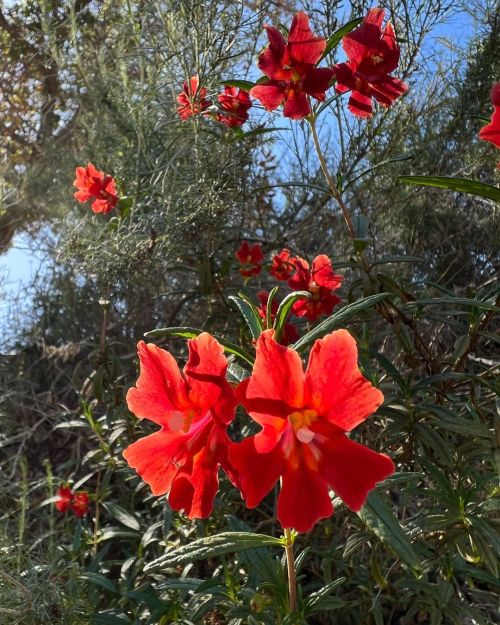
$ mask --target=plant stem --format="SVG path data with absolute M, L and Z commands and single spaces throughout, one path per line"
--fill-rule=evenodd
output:
M 294 559 L 293 546 L 294 539 L 292 535 L 292 531 L 289 529 L 285 529 L 284 534 L 286 539 L 286 543 L 285 547 L 286 551 L 287 566 L 287 570 L 289 593 L 289 605 L 291 614 L 297 610 L 297 589 L 295 565 Z
M 350 236 L 353 240 L 357 238 L 356 233 L 349 211 L 333 178 L 328 169 L 327 163 L 321 148 L 317 131 L 314 117 L 311 115 L 308 119 L 311 129 L 315 147 L 320 163 L 321 168 L 330 189 L 332 195 L 340 206 L 343 216 L 348 228 Z

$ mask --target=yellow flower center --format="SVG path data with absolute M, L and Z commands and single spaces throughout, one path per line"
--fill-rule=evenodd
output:
M 305 410 L 296 411 L 287 416 L 293 428 L 298 439 L 303 443 L 310 443 L 316 434 L 312 431 L 311 431 L 309 426 L 318 418 L 318 414 L 315 410 L 309 409 L 303 409 Z

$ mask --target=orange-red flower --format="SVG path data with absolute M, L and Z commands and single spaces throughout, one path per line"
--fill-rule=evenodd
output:
M 247 278 L 258 275 L 261 271 L 264 260 L 264 254 L 260 243 L 256 243 L 251 245 L 246 241 L 244 241 L 235 253 L 236 257 L 241 264 L 240 273 L 243 277 Z
M 211 102 L 207 97 L 207 89 L 199 86 L 199 76 L 194 76 L 189 80 L 189 84 L 186 80 L 183 85 L 183 91 L 177 96 L 178 108 L 178 114 L 183 121 L 202 112 L 210 106 Z
M 55 502 L 55 506 L 58 511 L 64 514 L 71 506 L 73 498 L 73 493 L 70 487 L 64 486 L 60 486 L 57 490 L 57 499 Z
M 500 81 L 491 88 L 490 97 L 494 110 L 490 123 L 482 127 L 479 133 L 479 138 L 492 143 L 498 148 L 500 148 Z M 496 167 L 500 168 L 500 161 Z
M 226 125 L 231 126 L 241 126 L 244 122 L 248 120 L 248 111 L 252 105 L 249 94 L 242 90 L 235 87 L 225 86 L 224 92 L 217 96 L 221 108 L 221 112 L 217 114 L 217 120 Z
M 89 510 L 90 504 L 89 494 L 85 491 L 81 491 L 74 494 L 71 506 L 71 508 L 76 517 L 81 518 L 87 514 Z
M 293 311 L 297 316 L 305 318 L 310 321 L 314 321 L 322 315 L 330 315 L 341 299 L 332 292 L 342 285 L 342 276 L 334 273 L 329 257 L 325 255 L 319 255 L 313 259 L 311 270 L 307 261 L 299 257 L 291 259 L 295 269 L 295 273 L 287 282 L 292 289 L 311 292 L 311 298 L 296 301 L 293 306 Z
M 284 104 L 283 115 L 292 119 L 301 119 L 311 113 L 309 96 L 321 101 L 325 100 L 325 94 L 335 73 L 329 68 L 316 68 L 317 64 L 326 47 L 326 40 L 313 34 L 309 26 L 309 17 L 303 12 L 299 12 L 294 15 L 287 42 L 278 29 L 272 26 L 265 25 L 269 41 L 268 47 L 259 55 L 258 66 L 269 79 L 260 82 L 250 90 L 250 95 L 258 99 L 269 112 Z
M 369 492 L 376 484 L 394 472 L 394 465 L 390 458 L 351 440 L 347 434 L 376 410 L 383 401 L 383 394 L 364 378 L 358 369 L 356 341 L 346 330 L 339 330 L 315 342 L 310 354 L 308 367 L 305 373 L 299 354 L 292 349 L 278 344 L 274 339 L 274 330 L 263 331 L 257 342 L 255 363 L 252 375 L 237 388 L 242 402 L 250 415 L 263 429 L 257 434 L 229 447 L 229 456 L 238 474 L 238 485 L 249 509 L 257 506 L 281 477 L 282 484 L 277 503 L 277 517 L 284 528 L 293 528 L 301 532 L 309 531 L 317 521 L 332 515 L 333 507 L 329 493 L 330 488 L 355 512 L 362 507 Z
M 117 204 L 119 199 L 114 178 L 96 169 L 93 164 L 89 163 L 86 167 L 76 167 L 76 179 L 73 185 L 79 190 L 73 195 L 79 202 L 85 202 L 89 200 L 93 200 L 91 207 L 94 213 L 109 213 Z
M 182 374 L 172 354 L 152 344 L 139 342 L 140 374 L 135 387 L 129 390 L 127 396 L 128 407 L 137 416 L 151 421 L 161 426 L 160 430 L 133 443 L 123 453 L 126 460 L 149 485 L 154 495 L 168 494 L 169 503 L 174 510 L 184 510 L 189 518 L 205 518 L 211 513 L 215 496 L 218 489 L 218 471 L 220 464 L 228 474 L 232 472 L 227 459 L 227 448 L 230 441 L 226 433 L 227 426 L 233 419 L 236 404 L 232 388 L 226 380 L 227 361 L 223 353 L 223 348 L 209 333 L 202 333 L 197 338 L 188 341 L 189 357 Z
M 370 10 L 359 27 L 343 37 L 342 44 L 344 50 L 349 58 L 348 62 L 336 64 L 333 68 L 337 80 L 336 87 L 337 92 L 342 93 L 352 91 L 348 105 L 349 110 L 356 116 L 367 118 L 372 116 L 372 97 L 382 105 L 388 107 L 409 88 L 400 80 L 388 74 L 397 68 L 400 56 L 400 49 L 392 26 L 390 22 L 382 29 L 385 10 L 381 8 L 375 8 Z
M 282 329 L 280 342 L 285 345 L 288 345 L 298 340 L 299 336 L 296 326 L 292 323 L 285 323 Z M 259 315 L 265 322 L 267 318 L 267 305 L 269 294 L 266 290 L 262 290 L 257 293 L 261 305 L 256 309 Z M 271 307 L 271 320 L 274 321 L 279 305 L 275 298 L 273 299 Z
M 283 249 L 277 254 L 273 256 L 270 272 L 277 280 L 282 281 L 289 280 L 296 271 L 295 265 L 293 263 L 294 257 L 292 257 L 288 249 Z

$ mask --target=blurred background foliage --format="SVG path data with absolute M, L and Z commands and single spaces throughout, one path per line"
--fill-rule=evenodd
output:
M 359 517 L 338 504 L 335 515 L 296 543 L 304 555 L 300 576 L 304 594 L 299 617 L 310 623 L 395 625 L 495 623 L 498 597 L 498 480 L 500 433 L 498 409 L 498 271 L 500 228 L 498 205 L 487 199 L 434 189 L 405 186 L 397 177 L 404 174 L 453 175 L 498 184 L 495 148 L 476 139 L 479 127 L 490 114 L 489 88 L 500 75 L 500 10 L 493 0 L 470 3 L 414 0 L 387 3 L 402 49 L 401 73 L 411 92 L 391 110 L 380 110 L 372 121 L 356 121 L 337 97 L 322 115 L 321 137 L 364 244 L 371 271 L 361 271 L 337 207 L 326 192 L 306 125 L 253 109 L 251 121 L 238 133 L 205 119 L 179 122 L 175 98 L 186 78 L 196 73 L 214 96 L 226 79 L 254 79 L 264 22 L 287 22 L 298 7 L 310 12 L 314 31 L 328 35 L 350 18 L 365 15 L 369 2 L 322 0 L 301 3 L 174 0 L 140 1 L 40 0 L 0 3 L 0 128 L 0 250 L 7 252 L 14 236 L 24 233 L 45 258 L 43 270 L 21 300 L 7 300 L 0 360 L 1 469 L 0 620 L 7 623 L 46 624 L 280 623 L 286 625 L 287 590 L 280 553 L 260 549 L 172 568 L 161 574 L 145 575 L 141 568 L 170 546 L 229 529 L 248 529 L 279 536 L 272 494 L 258 511 L 247 512 L 237 492 L 223 479 L 215 513 L 208 521 L 192 522 L 170 511 L 164 498 L 155 499 L 122 459 L 121 450 L 140 435 L 123 399 L 136 376 L 135 344 L 147 330 L 168 326 L 202 327 L 251 349 L 250 338 L 227 297 L 243 287 L 233 254 L 242 239 L 261 242 L 268 256 L 284 247 L 307 258 L 326 252 L 344 277 L 343 304 L 380 292 L 391 293 L 388 301 L 346 322 L 360 343 L 362 369 L 385 393 L 384 407 L 355 434 L 359 439 L 392 455 L 400 472 L 383 484 Z M 72 199 L 74 168 L 89 161 L 117 178 L 121 194 L 129 199 L 120 217 L 95 216 Z M 92 515 L 80 522 L 57 515 L 51 502 L 58 485 L 67 480 L 93 494 Z M 449 24 L 470 25 L 472 38 L 446 41 Z M 249 296 L 272 284 L 266 275 L 243 286 Z M 182 357 L 185 341 L 167 338 L 161 343 Z M 327 61 L 344 59 L 339 49 Z

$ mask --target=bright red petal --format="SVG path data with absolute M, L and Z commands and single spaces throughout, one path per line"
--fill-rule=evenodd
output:
M 294 90 L 290 90 L 287 94 L 283 111 L 283 115 L 291 119 L 302 119 L 311 113 L 311 109 L 308 99 L 305 93 L 301 92 L 297 92 Z
M 490 99 L 493 106 L 500 106 L 500 82 L 496 82 L 498 83 L 494 84 L 490 92 Z
M 279 30 L 275 27 L 266 25 L 265 27 L 268 35 L 269 43 L 268 47 L 259 55 L 258 66 L 264 74 L 271 78 L 281 79 L 283 72 L 282 68 L 283 62 L 283 57 L 285 53 L 286 43 Z
M 500 104 L 499 106 L 495 106 L 495 110 L 492 116 L 491 122 L 487 125 L 482 127 L 479 133 L 479 138 L 483 140 L 488 141 L 494 144 L 495 146 L 500 148 Z
M 179 463 L 184 459 L 187 436 L 168 432 L 163 429 L 146 437 L 140 439 L 125 449 L 123 455 L 128 464 L 134 469 L 151 488 L 153 495 L 162 495 L 169 491 L 175 475 L 179 469 Z
M 356 340 L 345 330 L 337 330 L 324 338 L 316 341 L 309 356 L 309 363 L 306 373 L 306 380 L 311 404 L 318 413 L 325 416 L 329 421 L 345 431 L 350 431 L 362 422 L 370 415 L 374 413 L 383 402 L 383 394 L 364 378 L 358 368 Z
M 96 199 L 91 205 L 92 211 L 97 214 L 98 213 L 109 213 L 112 208 L 108 200 L 104 199 Z
M 135 387 L 128 390 L 127 401 L 130 411 L 140 418 L 146 418 L 162 426 L 168 426 L 171 413 L 182 411 L 189 405 L 186 397 L 185 384 L 175 360 L 170 353 L 154 345 L 139 341 L 138 346 L 138 351 L 140 362 L 140 374 Z
M 353 91 L 349 99 L 348 108 L 352 114 L 358 117 L 365 118 L 370 118 L 373 114 L 372 101 L 371 97 L 366 96 L 358 91 Z
M 379 46 L 382 34 L 381 27 L 384 18 L 385 10 L 381 8 L 376 8 L 370 10 L 363 20 L 362 24 L 355 29 L 350 33 L 343 37 L 342 42 L 342 46 L 350 61 L 358 65 L 362 62 L 364 58 L 369 57 Z
M 85 202 L 92 198 L 93 196 L 85 190 L 81 190 L 74 193 L 74 197 L 80 202 Z
M 283 85 L 272 81 L 268 81 L 270 82 L 257 85 L 250 90 L 250 95 L 259 100 L 266 110 L 272 111 L 279 107 L 285 99 L 286 89 Z
M 238 474 L 238 485 L 248 508 L 252 508 L 258 505 L 261 501 L 271 490 L 278 480 L 284 469 L 285 463 L 281 449 L 277 447 L 269 453 L 259 453 L 255 447 L 254 437 L 250 437 L 237 444 L 233 443 L 229 448 L 229 459 Z
M 374 488 L 376 484 L 394 473 L 394 464 L 388 456 L 376 452 L 360 444 L 353 441 L 341 434 L 329 442 L 322 451 L 320 462 L 320 472 L 334 490 L 336 495 L 340 497 L 352 511 L 359 511 L 364 504 L 368 493 Z
M 333 512 L 333 506 L 330 499 L 328 483 L 318 471 L 307 467 L 304 462 L 296 469 L 289 469 L 283 476 L 282 487 L 278 497 L 277 516 L 283 528 L 293 528 L 300 532 L 308 532 L 321 519 L 330 517 Z
M 343 278 L 339 275 L 335 274 L 332 268 L 331 261 L 329 257 L 323 254 L 315 257 L 312 263 L 312 279 L 319 286 L 332 290 L 336 290 L 341 286 Z
M 290 30 L 288 40 L 288 45 L 291 58 L 297 62 L 315 65 L 318 61 L 326 47 L 326 39 L 314 35 L 309 26 L 309 17 L 303 12 L 297 12 L 294 16 Z
M 321 101 L 325 99 L 325 93 L 328 89 L 330 85 L 330 82 L 334 76 L 334 70 L 327 68 L 312 68 L 307 74 L 303 84 L 303 89 L 305 93 Z

